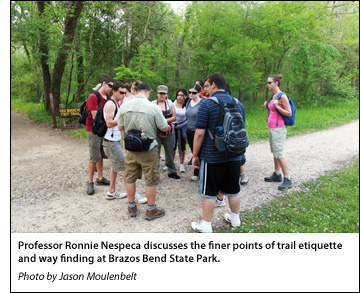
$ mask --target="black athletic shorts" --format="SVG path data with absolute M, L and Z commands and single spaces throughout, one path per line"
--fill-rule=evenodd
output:
M 240 186 L 239 182 L 240 172 L 240 161 L 233 161 L 221 163 L 207 163 L 202 160 L 200 168 L 199 187 L 199 194 L 204 197 L 208 198 L 212 198 L 216 197 L 220 192 L 227 196 L 238 196 L 240 193 Z

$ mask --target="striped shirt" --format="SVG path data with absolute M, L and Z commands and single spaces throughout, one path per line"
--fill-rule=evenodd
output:
M 215 128 L 220 125 L 221 106 L 215 102 L 207 98 L 200 106 L 197 114 L 196 123 L 196 129 L 205 129 L 205 136 L 202 144 L 201 155 L 201 160 L 203 160 L 207 163 L 219 163 L 231 161 L 239 161 L 243 158 L 241 156 L 231 158 L 227 158 L 224 154 L 219 152 L 216 148 L 214 142 L 210 137 L 207 131 L 208 127 L 214 137 L 215 135 Z M 212 96 L 216 97 L 225 103 L 233 101 L 228 92 L 224 91 L 216 91 Z M 237 103 L 238 108 L 243 118 L 245 124 L 245 109 L 241 102 Z

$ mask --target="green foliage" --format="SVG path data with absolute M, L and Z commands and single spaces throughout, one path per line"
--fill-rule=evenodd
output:
M 73 137 L 83 138 L 87 138 L 87 131 L 84 129 L 76 129 L 78 130 L 71 131 L 67 133 L 68 136 Z
M 190 1 L 183 16 L 175 14 L 169 5 L 160 1 L 87 1 L 82 12 L 73 46 L 69 48 L 69 56 L 74 56 L 74 60 L 68 57 L 62 84 L 62 101 L 66 100 L 68 84 L 70 87 L 70 100 L 79 87 L 83 99 L 104 76 L 111 76 L 129 82 L 140 79 L 148 83 L 154 89 L 160 84 L 167 84 L 172 94 L 180 87 L 187 88 L 198 78 L 203 78 L 216 71 L 224 72 L 234 96 L 253 103 L 268 95 L 265 82 L 269 74 L 280 73 L 284 75 L 283 90 L 299 97 L 306 103 L 313 102 L 325 96 L 357 98 L 358 92 L 359 68 L 359 39 L 358 2 L 354 2 L 306 1 L 265 1 L 261 2 L 247 1 Z M 22 79 L 27 92 L 35 92 L 31 87 L 36 87 L 35 94 L 25 94 L 29 100 L 36 101 L 42 92 L 40 81 L 41 71 L 39 64 L 39 38 L 42 28 L 50 37 L 45 41 L 49 48 L 49 66 L 53 65 L 60 47 L 68 3 L 61 1 L 52 1 L 46 8 L 43 20 L 39 20 L 36 1 L 11 1 L 11 44 L 17 50 L 12 53 L 12 81 L 15 85 L 12 93 L 17 97 L 23 97 L 16 82 Z M 83 76 L 83 85 L 79 84 L 78 76 Z
M 52 122 L 52 118 L 49 114 L 44 108 L 44 105 L 40 103 L 26 102 L 20 99 L 11 99 L 11 109 L 25 114 L 33 121 L 37 123 Z
M 301 186 L 302 191 L 294 192 L 288 195 L 277 198 L 271 202 L 253 211 L 247 211 L 242 216 L 242 227 L 236 230 L 236 232 L 247 233 L 359 233 L 359 160 L 351 166 L 341 171 L 331 173 L 322 177 L 318 180 L 307 183 Z

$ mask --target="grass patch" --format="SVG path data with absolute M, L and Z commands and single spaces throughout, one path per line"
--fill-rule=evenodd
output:
M 87 132 L 85 128 L 83 129 L 79 129 L 71 131 L 68 132 L 67 135 L 73 137 L 83 138 L 87 138 Z
M 359 118 L 359 99 L 351 100 L 344 99 L 336 102 L 329 102 L 324 105 L 311 108 L 304 108 L 298 107 L 296 108 L 295 125 L 287 128 L 287 135 L 288 137 L 296 135 L 325 129 L 338 126 L 350 122 Z M 251 142 L 268 139 L 267 124 L 268 111 L 262 106 L 245 105 L 246 113 L 246 126 Z
M 26 102 L 21 101 L 23 100 L 17 99 L 11 99 L 11 109 L 22 113 L 27 115 L 31 120 L 37 123 L 53 122 L 52 121 L 52 116 L 44 109 L 44 105 L 40 103 Z
M 242 214 L 242 227 L 234 231 L 240 233 L 359 233 L 359 159 L 352 166 L 336 172 L 333 172 L 316 180 L 302 185 L 303 192 L 295 192 L 282 197 L 278 197 L 269 203 L 253 211 L 247 211 Z M 230 230 L 221 229 L 221 232 L 230 232 Z

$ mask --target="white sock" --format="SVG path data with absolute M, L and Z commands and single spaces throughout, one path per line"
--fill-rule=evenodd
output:
M 290 176 L 284 176 L 284 178 L 286 178 L 290 180 L 291 180 Z
M 281 171 L 275 170 L 276 175 L 281 175 L 282 174 Z
M 207 226 L 205 227 L 210 227 L 211 229 L 211 222 L 208 222 L 204 220 L 202 220 L 202 225 Z
M 232 213 L 231 211 L 230 216 L 231 221 L 237 221 L 241 218 L 239 218 L 239 214 L 237 213 Z

